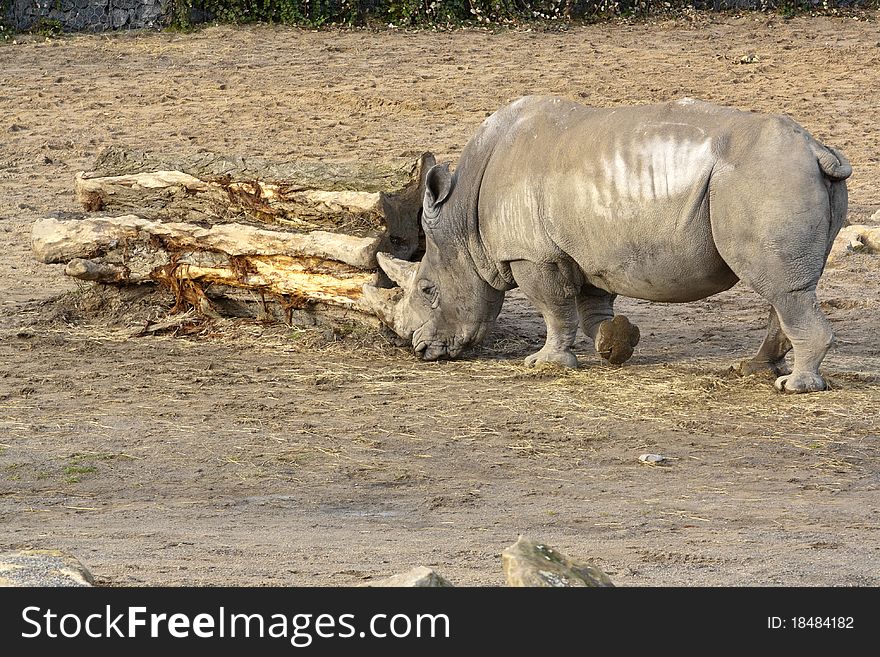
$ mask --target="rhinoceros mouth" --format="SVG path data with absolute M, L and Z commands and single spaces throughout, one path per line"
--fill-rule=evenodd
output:
M 427 361 L 434 361 L 451 357 L 446 344 L 421 342 L 413 347 L 415 352 L 421 359 Z
M 413 348 L 416 354 L 425 361 L 432 361 L 442 359 L 454 359 L 460 356 L 466 349 L 469 343 L 465 340 L 454 337 L 448 342 L 432 340 L 426 340 L 415 337 L 413 341 Z M 418 337 L 418 330 L 414 335 Z
M 428 322 L 421 324 L 413 333 L 412 340 L 413 349 L 417 356 L 426 361 L 434 361 L 445 357 L 449 357 L 449 347 L 445 342 L 430 338 L 430 332 L 428 329 Z

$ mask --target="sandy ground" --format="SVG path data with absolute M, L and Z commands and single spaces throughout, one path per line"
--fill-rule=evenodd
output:
M 870 18 L 699 17 L 668 22 L 580 27 L 558 32 L 314 32 L 267 27 L 213 28 L 194 34 L 92 35 L 0 46 L 0 549 L 58 547 L 78 555 L 105 585 L 350 585 L 424 564 L 462 585 L 502 584 L 499 553 L 523 533 L 601 565 L 619 585 L 880 585 L 880 419 L 880 256 L 853 255 L 827 271 L 819 295 L 839 338 L 824 364 L 834 390 L 807 396 L 779 396 L 768 381 L 731 376 L 727 367 L 758 348 L 767 306 L 743 286 L 704 301 L 676 306 L 621 300 L 619 308 L 641 326 L 643 339 L 632 361 L 620 369 L 606 366 L 582 343 L 580 371 L 566 373 L 528 370 L 520 360 L 541 344 L 543 324 L 515 293 L 485 346 L 467 361 L 428 364 L 362 335 L 331 341 L 314 332 L 249 322 L 225 322 L 198 336 L 126 338 L 125 322 L 29 253 L 29 225 L 52 211 L 76 209 L 72 178 L 109 144 L 181 155 L 201 149 L 279 159 L 407 157 L 427 149 L 453 161 L 485 115 L 525 93 L 553 93 L 604 106 L 696 97 L 744 108 L 788 113 L 824 142 L 846 151 L 857 171 L 850 181 L 851 222 L 865 222 L 880 206 L 880 102 L 880 27 Z M 639 464 L 644 451 L 671 458 L 665 467 Z

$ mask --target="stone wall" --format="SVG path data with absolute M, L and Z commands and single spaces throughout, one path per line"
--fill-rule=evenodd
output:
M 158 28 L 167 22 L 165 17 L 170 8 L 171 0 L 12 0 L 6 14 L 6 22 L 17 30 L 28 30 L 42 23 L 53 26 L 59 26 L 66 31 L 100 31 L 112 29 L 125 29 Z
M 0 0 L 0 23 L 5 23 L 15 30 L 24 31 L 37 27 L 42 23 L 47 27 L 59 27 L 65 31 L 101 31 L 115 29 L 159 28 L 168 24 L 174 0 Z M 822 7 L 828 4 L 835 7 L 870 6 L 878 0 L 685 0 L 685 4 L 689 4 L 698 9 L 765 9 L 794 4 Z M 196 23 L 211 19 L 196 1 L 195 7 L 190 9 L 190 22 Z M 637 6 L 637 0 L 616 0 L 622 9 L 631 9 Z M 381 0 L 372 2 L 361 0 L 361 7 L 368 10 L 383 4 Z M 592 4 L 600 0 L 573 0 L 575 7 Z M 650 0 L 651 6 L 662 6 L 660 0 Z M 675 6 L 681 4 L 683 0 L 671 0 Z

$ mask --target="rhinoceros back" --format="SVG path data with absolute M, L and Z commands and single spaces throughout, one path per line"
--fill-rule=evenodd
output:
M 486 163 L 481 176 L 477 216 L 482 243 L 495 261 L 503 263 L 519 260 L 550 263 L 568 260 L 576 264 L 586 282 L 615 293 L 658 301 L 684 301 L 702 298 L 731 287 L 738 279 L 714 246 L 712 220 L 737 221 L 712 207 L 712 182 L 733 179 L 749 182 L 750 193 L 759 194 L 777 178 L 790 177 L 767 152 L 791 158 L 793 175 L 809 177 L 810 160 L 818 182 L 819 170 L 834 181 L 844 179 L 852 169 L 840 154 L 819 144 L 796 124 L 782 117 L 749 113 L 687 99 L 659 105 L 613 109 L 588 108 L 563 99 L 530 97 L 504 109 L 498 116 L 493 139 L 481 143 L 481 160 Z
M 711 131 L 712 119 L 688 120 L 675 107 L 659 106 L 613 110 L 593 109 L 558 99 L 536 99 L 525 106 L 519 118 L 496 146 L 483 177 L 479 210 L 481 232 L 494 257 L 503 263 L 518 260 L 550 262 L 569 257 L 592 285 L 622 294 L 657 300 L 682 300 L 683 289 L 689 298 L 700 298 L 735 284 L 736 280 L 712 245 L 706 198 L 710 175 L 717 160 L 720 138 Z M 696 259 L 706 263 L 699 271 L 687 264 Z

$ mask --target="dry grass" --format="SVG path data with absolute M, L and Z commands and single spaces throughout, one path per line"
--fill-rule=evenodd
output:
M 132 337 L 131 322 L 107 323 L 107 313 L 118 320 L 130 307 L 68 295 L 31 316 L 28 329 L 42 341 L 88 355 L 98 363 L 91 376 L 77 382 L 77 393 L 93 401 L 65 412 L 63 421 L 53 426 L 40 425 L 36 442 L 31 417 L 39 417 L 44 402 L 30 398 L 37 387 L 65 390 L 65 372 L 43 371 L 36 384 L 0 401 L 0 422 L 11 442 L 29 436 L 31 464 L 15 464 L 43 475 L 46 486 L 65 484 L 69 496 L 88 478 L 63 474 L 73 455 L 65 443 L 72 432 L 85 434 L 90 443 L 126 461 L 193 463 L 192 445 L 202 446 L 197 462 L 246 484 L 261 481 L 301 482 L 321 471 L 329 477 L 382 479 L 388 485 L 423 480 L 426 470 L 389 464 L 385 444 L 413 445 L 412 457 L 430 463 L 438 445 L 455 444 L 486 454 L 493 450 L 533 462 L 536 476 L 555 479 L 561 462 L 587 463 L 600 449 L 624 438 L 649 446 L 653 435 L 674 434 L 693 444 L 705 436 L 730 436 L 734 451 L 722 457 L 732 466 L 741 467 L 743 445 L 789 450 L 799 464 L 833 473 L 866 467 L 876 455 L 877 418 L 864 412 L 879 407 L 880 386 L 874 373 L 831 373 L 831 391 L 813 395 L 779 395 L 767 379 L 735 377 L 718 358 L 692 358 L 659 364 L 634 362 L 618 368 L 599 363 L 591 353 L 583 355 L 581 370 L 523 366 L 520 356 L 533 348 L 533 341 L 520 336 L 501 336 L 467 361 L 424 363 L 380 333 L 350 325 L 293 327 L 253 320 L 210 320 L 198 334 Z M 150 417 L 150 435 L 164 438 L 122 450 L 111 446 L 128 418 Z M 108 378 L 121 387 L 126 403 L 116 426 L 95 419 L 94 404 L 102 398 L 113 404 Z M 119 348 L 127 342 L 168 356 L 150 370 L 150 386 L 141 399 L 130 394 L 146 364 L 137 350 Z M 156 305 L 137 299 L 139 316 L 159 317 Z M 249 365 L 221 360 L 235 352 L 247 353 Z M 382 423 L 359 424 L 360 417 L 383 418 Z M 276 409 L 266 414 L 255 399 Z

